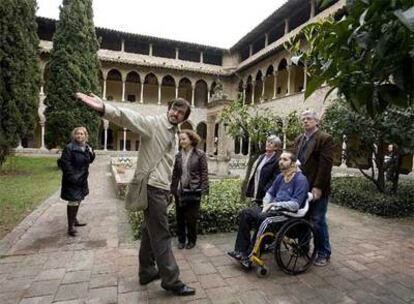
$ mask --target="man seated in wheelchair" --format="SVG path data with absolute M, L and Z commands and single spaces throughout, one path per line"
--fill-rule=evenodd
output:
M 263 207 L 256 207 L 247 208 L 241 211 L 238 231 L 234 249 L 227 254 L 239 261 L 244 268 L 250 268 L 251 263 L 249 257 L 254 245 L 257 231 L 264 220 L 270 217 L 277 216 L 283 210 L 295 212 L 304 206 L 309 190 L 309 185 L 307 179 L 296 165 L 296 156 L 293 152 L 285 151 L 281 155 L 279 161 L 279 167 L 281 172 L 276 178 L 271 187 L 267 192 L 263 200 Z M 251 230 L 255 230 L 253 237 L 251 237 Z

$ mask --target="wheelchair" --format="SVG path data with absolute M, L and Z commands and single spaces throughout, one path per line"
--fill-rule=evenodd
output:
M 253 249 L 249 257 L 252 264 L 256 266 L 256 275 L 261 278 L 269 276 L 270 271 L 262 258 L 263 254 L 267 252 L 273 252 L 277 264 L 282 271 L 290 275 L 296 275 L 307 271 L 311 266 L 316 258 L 319 243 L 316 231 L 309 221 L 304 218 L 309 208 L 309 204 L 312 199 L 312 194 L 308 192 L 308 197 L 303 208 L 300 209 L 296 212 L 292 212 L 280 210 L 270 210 L 271 216 L 267 217 L 261 224 L 257 232 L 256 239 Z

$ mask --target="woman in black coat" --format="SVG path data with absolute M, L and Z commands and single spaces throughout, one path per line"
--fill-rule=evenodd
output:
M 249 179 L 246 189 L 246 197 L 252 198 L 258 205 L 262 205 L 262 200 L 265 195 L 267 191 L 271 186 L 276 177 L 280 172 L 278 164 L 279 158 L 282 148 L 282 143 L 279 137 L 275 135 L 272 135 L 267 138 L 266 145 L 265 153 L 259 156 L 259 157 L 253 165 Z
M 208 195 L 209 190 L 208 171 L 206 154 L 201 150 L 196 148 L 201 138 L 193 131 L 185 129 L 181 131 L 179 137 L 180 147 L 180 151 L 176 156 L 172 177 L 171 192 L 175 197 L 177 226 L 178 244 L 178 249 L 190 249 L 195 246 L 197 237 L 197 221 L 200 207 L 201 195 L 203 194 Z
M 72 140 L 64 149 L 60 161 L 60 166 L 63 172 L 62 176 L 61 197 L 64 200 L 68 202 L 67 208 L 68 230 L 68 235 L 75 236 L 77 232 L 74 226 L 85 226 L 87 223 L 80 223 L 76 218 L 80 203 L 87 196 L 89 192 L 88 186 L 89 164 L 93 162 L 95 155 L 91 147 L 87 143 L 88 137 L 88 133 L 85 127 L 77 127 L 72 132 Z

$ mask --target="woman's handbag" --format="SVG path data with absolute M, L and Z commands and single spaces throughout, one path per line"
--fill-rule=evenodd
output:
M 192 189 L 182 189 L 180 195 L 179 199 L 181 204 L 184 205 L 185 205 L 190 202 L 199 201 L 201 200 L 202 190 L 200 189 L 190 190 Z

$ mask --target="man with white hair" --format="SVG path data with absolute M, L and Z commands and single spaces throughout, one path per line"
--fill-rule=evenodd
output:
M 317 266 L 325 266 L 329 263 L 331 252 L 326 216 L 328 200 L 330 192 L 331 175 L 335 145 L 331 136 L 328 134 L 319 130 L 319 118 L 317 113 L 312 110 L 305 110 L 301 116 L 305 133 L 295 140 L 295 149 L 301 169 L 308 180 L 313 197 L 308 214 L 311 221 L 315 226 L 319 235 L 319 245 L 318 256 L 314 264 Z

